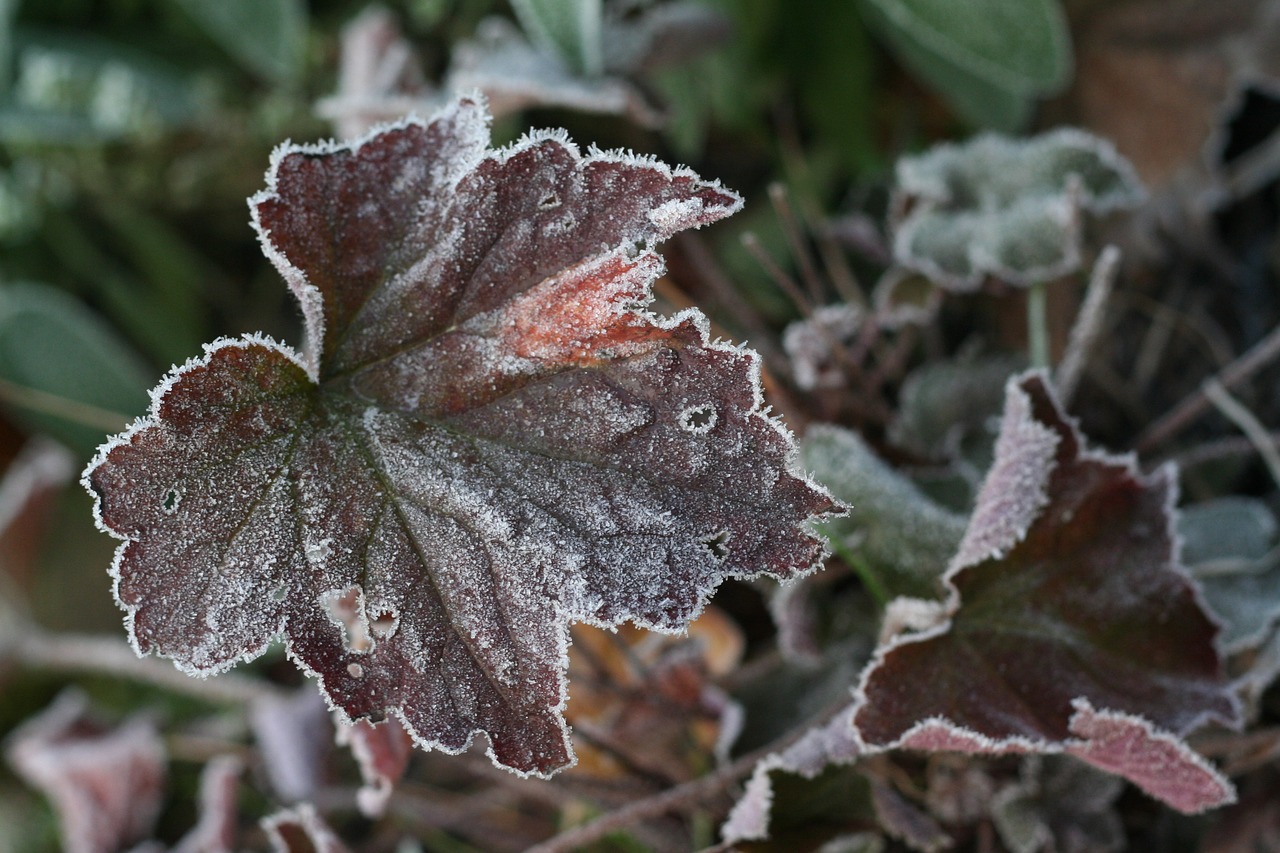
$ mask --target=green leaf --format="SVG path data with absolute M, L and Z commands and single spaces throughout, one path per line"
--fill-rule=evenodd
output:
M 1057 92 L 1068 82 L 1072 70 L 1070 38 L 1063 10 L 1057 0 L 972 0 L 961 4 L 950 0 L 863 0 L 863 7 L 897 46 L 908 44 L 950 66 L 1012 94 L 1040 96 Z
M 1022 286 L 1052 280 L 1080 268 L 1082 252 L 1081 211 L 1103 214 L 1135 206 L 1143 196 L 1142 186 L 1131 164 L 1107 141 L 1075 128 L 1063 128 L 1028 139 L 1015 139 L 987 133 L 961 144 L 940 145 L 921 155 L 901 158 L 897 164 L 894 209 L 909 212 L 894 223 L 894 255 L 900 264 L 921 272 L 943 287 L 956 290 L 976 290 L 987 277 Z
M 37 284 L 12 284 L 0 288 L 0 393 L 14 417 L 32 429 L 49 434 L 87 456 L 106 434 L 144 411 L 152 376 L 134 352 L 101 319 L 74 298 L 55 288 Z
M 907 34 L 894 28 L 874 14 L 868 15 L 868 21 L 889 44 L 903 64 L 942 97 L 963 121 L 976 127 L 1010 133 L 1024 129 L 1031 117 L 1035 97 L 980 76 L 922 45 Z
M 802 443 L 802 459 L 804 466 L 840 500 L 850 505 L 849 515 L 823 523 L 823 532 L 836 544 L 838 549 L 866 562 L 868 571 L 893 595 L 940 597 L 942 590 L 939 581 L 964 534 L 966 520 L 927 499 L 907 478 L 881 461 L 855 433 L 835 426 L 820 425 L 810 428 Z
M 249 71 L 275 83 L 294 84 L 301 78 L 308 25 L 306 5 L 300 0 L 175 0 L 210 37 Z
M 604 70 L 602 43 L 602 0 L 512 0 L 511 5 L 530 40 L 542 50 L 562 57 L 572 69 L 585 76 L 599 76 Z

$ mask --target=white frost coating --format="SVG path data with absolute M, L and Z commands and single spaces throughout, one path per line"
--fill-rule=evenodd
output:
M 710 433 L 717 425 L 719 414 L 713 403 L 708 402 L 687 407 L 679 413 L 678 418 L 679 427 L 687 432 L 696 435 L 704 435 Z
M 696 198 L 670 200 L 649 211 L 648 216 L 651 223 L 662 233 L 674 233 L 695 224 L 705 208 L 703 203 Z
M 121 565 L 127 546 L 135 540 L 110 528 L 102 517 L 101 502 L 89 479 L 93 471 L 104 462 L 108 454 L 118 447 L 130 444 L 136 434 L 143 430 L 160 424 L 159 410 L 165 396 L 182 377 L 194 370 L 208 366 L 215 353 L 226 348 L 241 348 L 262 347 L 281 355 L 302 370 L 307 370 L 300 355 L 290 347 L 260 333 L 255 333 L 236 338 L 223 337 L 204 345 L 204 356 L 189 358 L 182 366 L 175 366 L 150 392 L 150 405 L 146 415 L 137 419 L 122 432 L 104 442 L 81 474 L 80 484 L 92 496 L 94 521 L 99 530 L 123 542 L 116 549 L 109 571 L 115 602 L 126 614 L 124 620 L 130 645 L 139 657 L 145 656 L 138 644 L 134 623 L 137 607 L 128 604 L 120 597 Z M 271 642 L 267 641 L 248 649 L 240 656 L 221 664 L 202 667 L 174 659 L 175 667 L 188 675 L 201 678 L 227 671 L 239 663 L 251 661 L 266 651 Z M 276 633 L 284 631 L 281 624 Z
M 1033 419 L 1031 398 L 1019 385 L 1032 375 L 1039 375 L 1046 381 L 1043 372 L 1011 376 L 1006 385 L 1006 404 L 995 452 L 995 462 L 986 477 L 975 500 L 975 513 L 945 577 L 952 577 L 963 568 L 991 558 L 1000 558 L 1024 539 L 1032 523 L 1049 502 L 1048 483 L 1055 464 L 1055 456 L 1060 440 L 1057 432 Z
M 1185 813 L 1194 814 L 1236 802 L 1236 791 L 1230 781 L 1202 756 L 1194 751 L 1180 737 L 1156 727 L 1143 717 L 1116 711 L 1094 709 L 1087 699 L 1080 697 L 1071 702 L 1075 711 L 1069 722 L 1069 730 L 1081 740 L 1066 742 L 1065 751 L 1104 771 L 1123 776 L 1150 795 Z
M 263 819 L 260 824 L 271 842 L 273 853 L 290 853 L 294 848 L 282 833 L 281 828 L 286 825 L 294 825 L 302 829 L 317 853 L 346 853 L 347 849 L 338 837 L 328 826 L 310 803 L 302 803 L 289 809 L 283 810 Z
M 772 753 L 758 762 L 742 796 L 734 806 L 721 828 L 721 834 L 725 843 L 732 844 L 743 841 L 767 840 L 769 836 L 769 823 L 774 793 L 769 774 L 773 772 L 785 772 L 812 779 L 821 774 L 827 766 L 853 764 L 865 750 L 855 741 L 851 718 L 852 708 L 844 708 L 825 724 L 810 729 L 798 740 L 780 753 Z
M 304 321 L 304 341 L 301 362 L 311 379 L 318 382 L 320 352 L 324 342 L 325 322 L 322 295 L 301 270 L 276 249 L 270 238 L 270 232 L 262 225 L 258 211 L 260 205 L 278 197 L 277 176 L 280 165 L 290 156 L 296 154 L 311 156 L 344 153 L 357 154 L 362 147 L 383 133 L 410 127 L 427 127 L 436 121 L 452 122 L 454 129 L 452 140 L 456 147 L 449 157 L 439 158 L 432 163 L 435 186 L 451 186 L 478 164 L 488 148 L 490 117 L 483 94 L 476 92 L 464 98 L 451 102 L 426 120 L 410 114 L 396 121 L 373 126 L 363 137 L 343 142 L 330 140 L 324 142 L 301 144 L 285 141 L 273 150 L 265 177 L 266 187 L 249 198 L 251 220 L 264 253 L 280 273 L 299 302 Z

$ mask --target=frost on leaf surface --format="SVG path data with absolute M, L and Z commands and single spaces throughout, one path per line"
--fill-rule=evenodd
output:
M 1128 779 L 1178 808 L 1193 812 L 1229 800 L 1231 787 L 1175 737 L 1210 719 L 1233 724 L 1240 714 L 1214 646 L 1217 628 L 1204 611 L 1191 581 L 1179 566 L 1172 516 L 1175 482 L 1168 467 L 1143 476 L 1129 460 L 1087 450 L 1039 372 L 1011 379 L 994 465 L 982 487 L 970 525 L 945 579 L 951 590 L 948 622 L 928 631 L 897 636 L 882 647 L 863 676 L 853 724 L 866 745 L 986 752 L 1068 752 Z M 1177 777 L 1177 792 L 1152 783 Z
M 483 731 L 498 763 L 523 772 L 548 773 L 572 761 L 562 716 L 567 623 L 574 620 L 680 630 L 726 576 L 791 575 L 816 565 L 823 550 L 804 522 L 832 508 L 829 496 L 795 472 L 792 438 L 762 410 L 755 354 L 709 340 L 702 315 L 689 311 L 666 321 L 644 311 L 661 260 L 649 247 L 679 230 L 716 221 L 739 208 L 738 196 L 685 170 L 621 153 L 581 153 L 562 135 L 542 131 L 498 152 L 488 148 L 487 115 L 480 103 L 462 99 L 427 123 L 405 122 L 349 146 L 282 147 L 273 158 L 267 189 L 250 201 L 264 247 L 301 303 L 308 333 L 304 355 L 260 337 L 218 341 L 158 387 L 149 416 L 104 446 L 85 474 L 105 528 L 122 539 L 113 571 L 130 634 L 139 651 L 166 654 L 191 673 L 217 672 L 262 652 L 273 636 L 284 634 L 290 653 L 348 718 L 399 717 L 419 744 L 457 752 Z M 713 414 L 691 430 L 680 419 L 691 407 Z
M 1027 140 L 1015 140 L 989 133 L 962 144 L 938 146 L 924 154 L 899 160 L 896 169 L 895 207 L 903 213 L 895 224 L 894 253 L 900 263 L 925 274 L 947 289 L 974 290 L 989 276 L 1023 286 L 1074 272 L 1081 264 L 1081 211 L 1101 214 L 1135 206 L 1142 198 L 1142 187 L 1131 165 L 1106 141 L 1077 129 L 1064 128 Z

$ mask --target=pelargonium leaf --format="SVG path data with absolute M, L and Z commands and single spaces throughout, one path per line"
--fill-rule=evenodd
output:
M 863 676 L 853 724 L 866 745 L 985 752 L 1069 752 L 1130 780 L 1178 808 L 1193 811 L 1220 804 L 1230 796 L 1230 787 L 1175 737 L 1212 718 L 1233 725 L 1240 709 L 1225 679 L 1214 643 L 1217 631 L 1178 559 L 1172 512 L 1175 481 L 1168 467 L 1144 476 L 1130 460 L 1087 450 L 1075 425 L 1066 417 L 1042 374 L 1029 373 L 1010 381 L 995 462 L 980 492 L 969 528 L 945 579 L 952 591 L 944 622 L 931 629 L 895 637 L 881 647 Z M 1151 762 L 1160 762 L 1161 775 L 1194 777 L 1175 792 L 1152 784 Z M 1181 796 L 1187 790 L 1207 797 Z
M 458 752 L 482 731 L 497 762 L 521 772 L 550 773 L 572 761 L 562 714 L 568 622 L 680 630 L 726 576 L 794 575 L 819 563 L 824 550 L 805 522 L 834 507 L 826 493 L 795 471 L 795 447 L 787 431 L 763 410 L 755 354 L 709 340 L 705 320 L 696 311 L 661 320 L 643 309 L 662 264 L 651 244 L 733 213 L 741 200 L 717 184 L 632 154 L 578 151 L 561 133 L 536 133 L 503 150 L 490 151 L 484 105 L 464 98 L 425 123 L 410 120 L 349 146 L 283 146 L 274 155 L 266 189 L 250 202 L 265 249 L 301 303 L 307 332 L 305 355 L 256 335 L 216 342 L 157 387 L 149 416 L 103 446 L 85 476 L 105 529 L 123 539 L 112 572 L 136 649 L 166 655 L 192 674 L 217 672 L 261 653 L 273 636 L 284 635 L 289 653 L 348 718 L 399 717 L 420 745 Z

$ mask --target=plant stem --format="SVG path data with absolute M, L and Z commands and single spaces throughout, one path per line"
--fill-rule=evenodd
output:
M 882 610 L 886 607 L 892 597 L 885 583 L 866 561 L 859 557 L 835 537 L 827 536 L 827 540 L 835 554 L 853 570 L 868 592 Z
M 0 649 L 0 657 L 7 651 L 24 666 L 46 670 L 111 675 L 152 684 L 213 703 L 236 704 L 253 702 L 260 699 L 284 695 L 283 690 L 263 681 L 229 673 L 206 678 L 194 677 L 184 674 L 168 662 L 155 658 L 139 658 L 132 649 L 117 639 L 106 636 L 56 634 L 28 628 L 6 649 Z
M 1032 368 L 1048 369 L 1050 356 L 1047 321 L 1047 284 L 1038 280 L 1027 289 L 1027 329 L 1029 358 Z

